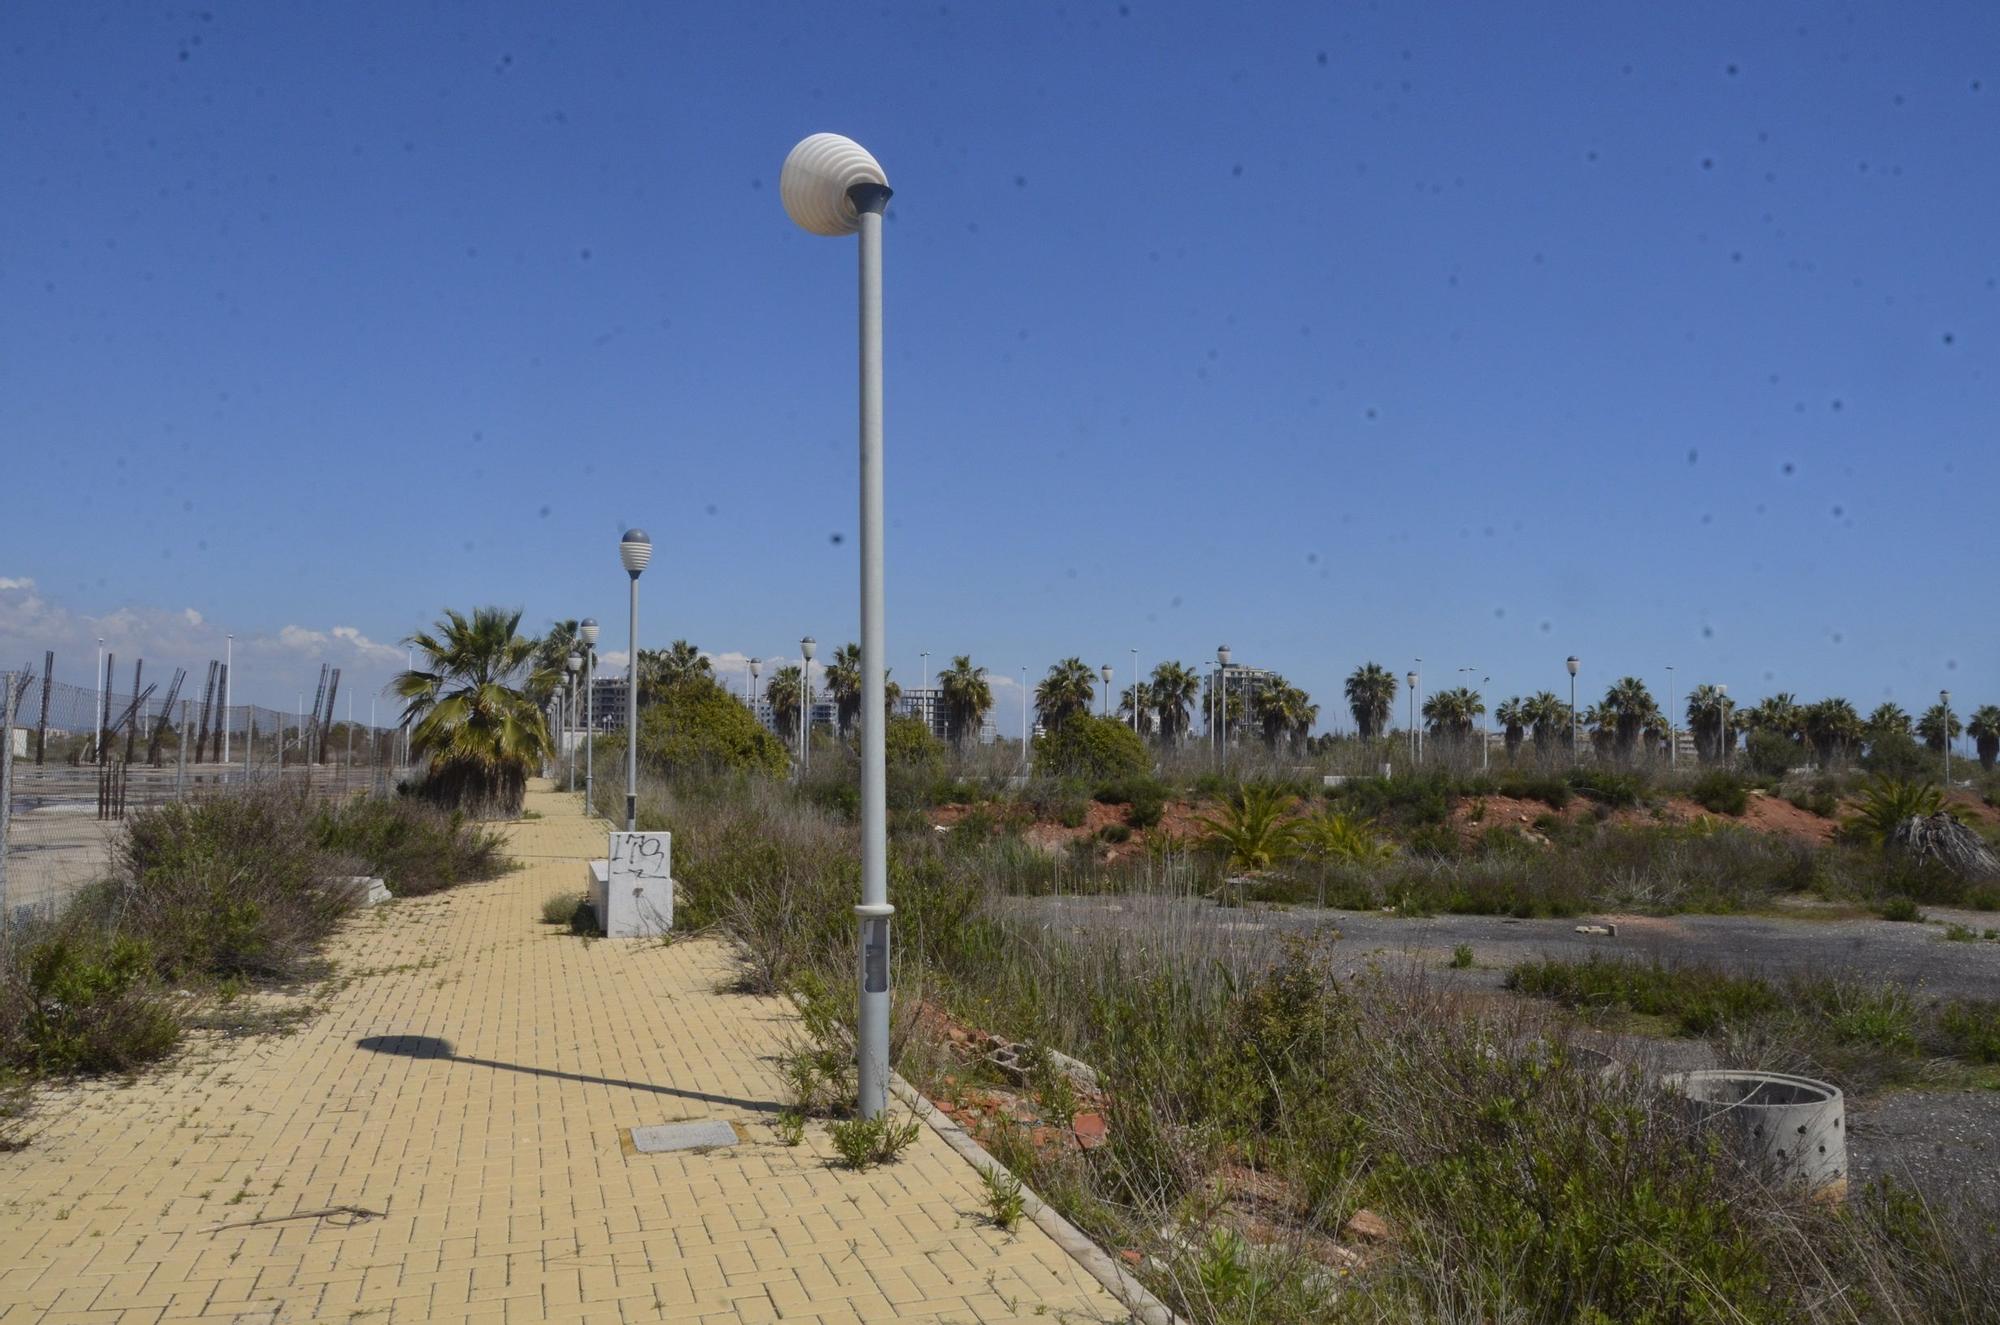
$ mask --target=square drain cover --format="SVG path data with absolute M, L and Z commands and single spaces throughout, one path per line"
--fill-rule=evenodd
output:
M 739 1139 L 736 1129 L 729 1123 L 721 1120 L 701 1120 L 632 1128 L 631 1135 L 634 1149 L 640 1153 L 660 1153 L 696 1149 L 735 1146 Z

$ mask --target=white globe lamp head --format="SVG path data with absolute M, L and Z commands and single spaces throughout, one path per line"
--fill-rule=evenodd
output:
M 1105 684 L 1108 685 L 1112 682 L 1113 676 L 1113 668 L 1108 664 L 1103 664 L 1100 669 L 1100 674 Z
M 1230 647 L 1225 644 L 1217 648 L 1217 658 L 1220 665 L 1224 667 L 1229 666 L 1232 656 Z
M 754 657 L 749 660 L 749 669 L 753 679 L 757 678 L 760 674 L 761 670 L 761 659 Z
M 631 529 L 624 534 L 620 543 L 620 557 L 625 569 L 635 579 L 646 569 L 650 561 L 652 546 L 648 535 L 641 529 Z
M 600 628 L 595 619 L 587 618 L 580 623 L 579 634 L 584 644 L 593 648 L 599 638 Z
M 1566 660 L 1566 668 L 1570 676 L 1574 677 L 1579 673 L 1580 667 L 1580 661 L 1577 656 L 1571 655 Z
M 1406 674 L 1406 683 L 1410 689 L 1414 690 L 1418 682 L 1418 675 L 1415 671 L 1411 671 Z
M 568 655 L 566 660 L 567 670 L 573 674 L 579 671 L 582 665 L 582 656 L 578 653 L 573 652 Z
M 838 134 L 820 133 L 806 138 L 793 148 L 782 167 L 779 186 L 785 211 L 795 223 L 808 232 L 826 236 L 839 236 L 855 233 L 860 227 L 859 211 L 851 192 L 858 186 L 870 185 L 888 193 L 886 174 L 874 157 L 857 143 Z
M 816 651 L 816 642 L 813 637 L 808 636 L 801 640 L 801 648 L 803 659 L 809 663 L 814 658 Z

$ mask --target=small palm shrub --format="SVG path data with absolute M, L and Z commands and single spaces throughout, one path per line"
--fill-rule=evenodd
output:
M 1299 824 L 1298 835 L 1304 854 L 1316 860 L 1365 864 L 1388 859 L 1394 855 L 1393 847 L 1364 824 L 1334 811 L 1328 810 L 1305 819 Z
M 1935 783 L 1877 777 L 1864 790 L 1857 812 L 1843 822 L 1842 831 L 1849 839 L 1870 846 L 1885 846 L 1897 826 L 1909 818 L 1926 818 L 1942 812 L 1960 813 L 1956 806 L 1949 808 L 1942 792 Z
M 1248 784 L 1218 812 L 1200 819 L 1203 828 L 1202 847 L 1223 855 L 1228 869 L 1249 872 L 1268 870 L 1295 854 L 1300 830 L 1288 816 L 1296 802 L 1291 795 L 1264 784 Z

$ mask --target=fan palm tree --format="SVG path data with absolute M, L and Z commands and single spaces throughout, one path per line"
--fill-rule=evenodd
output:
M 1538 754 L 1545 755 L 1560 744 L 1566 744 L 1569 738 L 1571 717 L 1569 707 L 1563 699 L 1552 692 L 1544 690 L 1529 697 L 1524 703 L 1523 717 L 1531 726 L 1533 738 Z
M 773 728 L 780 737 L 788 741 L 796 741 L 804 702 L 804 676 L 798 665 L 787 665 L 774 672 L 765 687 L 764 698 L 769 702 Z
M 1725 735 L 1733 705 L 1725 693 L 1715 685 L 1705 683 L 1692 688 L 1687 697 L 1685 712 L 1689 729 L 1693 735 L 1698 758 L 1704 762 L 1717 761 L 1726 747 Z
M 1885 736 L 1911 736 L 1912 722 L 1908 713 L 1894 702 L 1884 702 L 1871 712 L 1865 722 L 1865 737 L 1871 743 Z
M 993 695 L 985 668 L 974 666 L 968 655 L 957 655 L 937 679 L 943 705 L 947 740 L 961 748 L 969 738 L 976 739 L 987 715 L 993 707 Z
M 1744 714 L 1743 725 L 1750 730 L 1774 733 L 1796 743 L 1803 741 L 1805 711 L 1798 703 L 1795 695 L 1789 692 L 1780 692 L 1765 698 Z
M 712 663 L 694 644 L 683 639 L 675 641 L 665 650 L 640 650 L 637 665 L 640 704 L 648 704 L 686 680 L 712 677 Z
M 1494 716 L 1503 727 L 1506 752 L 1510 760 L 1516 756 L 1524 740 L 1526 727 L 1530 720 L 1527 701 L 1519 697 L 1510 697 L 1496 706 Z
M 1915 724 L 1915 732 L 1932 751 L 1942 753 L 1945 749 L 1948 741 L 1956 739 L 1964 730 L 1961 721 L 1950 709 L 1947 703 L 1941 700 L 1925 711 Z
M 1117 710 L 1120 717 L 1132 723 L 1143 738 L 1153 734 L 1155 709 L 1149 685 L 1143 681 L 1125 688 L 1121 693 Z
M 1642 679 L 1627 675 L 1613 683 L 1608 689 L 1599 709 L 1600 718 L 1611 728 L 1615 753 L 1620 760 L 1628 760 L 1642 733 L 1655 715 L 1659 712 L 1657 703 Z
M 1972 714 L 1966 730 L 1975 739 L 1977 754 L 1982 768 L 1991 773 L 2000 755 L 2000 706 L 1989 704 L 1979 708 Z
M 527 689 L 539 643 L 518 633 L 521 612 L 485 606 L 467 616 L 451 610 L 431 630 L 415 633 L 404 642 L 421 654 L 422 666 L 398 674 L 391 683 L 392 691 L 404 700 L 403 722 L 409 724 L 412 753 L 427 760 L 426 795 L 476 814 L 518 814 L 529 774 L 554 751 L 540 706 Z
M 534 659 L 525 688 L 528 694 L 544 706 L 565 682 L 568 654 L 582 649 L 579 621 L 571 619 L 554 621 L 548 632 L 536 643 Z
M 1272 677 L 1255 691 L 1251 700 L 1252 713 L 1261 729 L 1266 747 L 1276 750 L 1281 740 L 1294 747 L 1304 740 L 1318 714 L 1318 706 L 1311 703 L 1309 694 L 1280 678 Z
M 1296 800 L 1279 788 L 1253 783 L 1242 788 L 1218 813 L 1201 818 L 1202 846 L 1225 855 L 1225 868 L 1252 873 L 1270 869 L 1296 852 L 1300 831 L 1298 823 L 1289 817 Z
M 1156 666 L 1147 685 L 1149 698 L 1158 716 L 1160 736 L 1167 745 L 1176 746 L 1185 740 L 1190 727 L 1192 706 L 1201 693 L 1201 678 L 1196 670 L 1178 662 L 1168 661 Z
M 1074 717 L 1088 714 L 1095 696 L 1095 683 L 1093 670 L 1078 657 L 1072 656 L 1053 665 L 1045 678 L 1037 687 L 1035 698 L 1040 719 L 1046 729 L 1052 730 Z
M 824 682 L 827 692 L 835 700 L 837 727 L 842 738 L 849 733 L 859 715 L 861 702 L 861 656 L 858 644 L 851 642 L 837 648 L 825 671 Z
M 1600 760 L 1609 759 L 1616 743 L 1616 714 L 1601 706 L 1592 705 L 1585 708 L 1578 718 L 1580 727 L 1587 733 L 1593 753 Z
M 1853 704 L 1843 698 L 1831 697 L 1806 706 L 1803 711 L 1802 727 L 1820 765 L 1824 767 L 1846 760 L 1863 735 L 1863 723 Z
M 1398 682 L 1394 675 L 1377 663 L 1370 662 L 1355 669 L 1344 682 L 1344 693 L 1361 739 L 1367 742 L 1379 738 L 1386 729 L 1397 690 Z
M 1422 714 L 1433 737 L 1441 738 L 1454 748 L 1461 747 L 1472 739 L 1476 718 L 1486 712 L 1485 705 L 1477 692 L 1467 687 L 1458 687 L 1438 691 L 1426 699 L 1422 707 Z

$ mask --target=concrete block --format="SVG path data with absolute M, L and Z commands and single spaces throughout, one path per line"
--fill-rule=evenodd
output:
M 731 1124 L 723 1120 L 707 1119 L 686 1122 L 631 1128 L 631 1135 L 634 1149 L 644 1154 L 733 1146 L 738 1143 L 738 1136 Z
M 671 876 L 671 834 L 667 832 L 610 832 L 602 906 L 595 910 L 605 936 L 615 938 L 660 936 L 671 930 L 673 914 L 673 882 Z
M 382 879 L 363 876 L 349 876 L 346 881 L 353 891 L 356 906 L 365 908 L 374 906 L 392 899 L 392 896 Z

